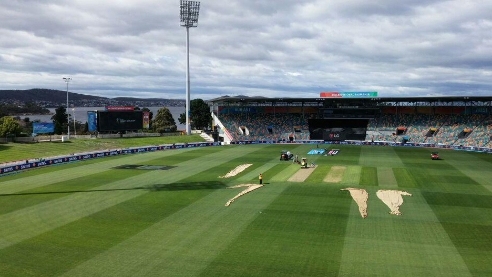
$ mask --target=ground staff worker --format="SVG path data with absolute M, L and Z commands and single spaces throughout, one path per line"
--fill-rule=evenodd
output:
M 259 177 L 259 184 L 262 184 L 262 178 L 263 180 L 262 175 L 260 172 Z

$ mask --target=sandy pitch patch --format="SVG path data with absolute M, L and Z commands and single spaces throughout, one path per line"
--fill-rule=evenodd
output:
M 264 185 L 254 184 L 240 184 L 242 185 L 238 185 L 229 187 L 229 189 L 244 187 L 248 187 L 247 188 L 228 201 L 226 202 L 225 206 L 227 207 L 238 198 L 246 194 L 263 186 Z
M 229 178 L 235 176 L 243 171 L 247 168 L 253 164 L 243 164 L 236 167 L 236 168 L 230 171 L 225 175 L 223 176 L 219 176 L 219 178 Z
M 403 203 L 403 200 L 402 195 L 407 196 L 411 196 L 413 195 L 405 191 L 391 190 L 378 190 L 376 193 L 377 197 L 391 209 L 390 214 L 397 215 L 401 215 L 401 211 L 400 213 L 399 208 Z
M 358 206 L 360 214 L 361 214 L 362 218 L 366 218 L 367 216 L 367 206 L 368 194 L 366 190 L 365 189 L 349 188 L 344 188 L 346 189 L 341 189 L 341 191 L 349 191 L 351 196 Z
M 304 182 L 311 174 L 315 169 L 317 167 L 310 167 L 308 168 L 301 168 L 293 175 L 287 180 L 290 182 Z
M 344 166 L 332 166 L 329 172 L 323 180 L 325 182 L 334 183 L 338 183 L 342 181 L 343 175 L 345 171 L 346 167 Z

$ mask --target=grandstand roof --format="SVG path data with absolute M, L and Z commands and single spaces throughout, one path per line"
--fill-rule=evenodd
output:
M 474 104 L 492 106 L 492 96 L 443 96 L 421 97 L 386 97 L 364 98 L 299 98 L 279 97 L 275 98 L 259 97 L 253 97 L 238 95 L 240 96 L 223 96 L 209 100 L 207 101 L 213 105 L 217 105 L 224 104 L 222 105 L 257 103 L 322 103 L 329 101 L 339 103 L 350 103 L 354 102 L 367 103 L 371 103 L 375 104 L 380 103 L 394 103 L 407 104 L 411 105 L 413 103 L 454 103 L 457 105 L 461 105 L 465 104 L 474 105 Z

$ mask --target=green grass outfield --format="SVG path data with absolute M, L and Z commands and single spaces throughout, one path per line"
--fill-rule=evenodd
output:
M 382 147 L 378 146 L 335 146 L 341 150 L 337 156 L 306 156 L 312 145 L 248 145 L 183 149 L 105 158 L 37 169 L 0 178 L 0 276 L 349 276 L 492 276 L 492 155 L 445 150 L 439 150 L 443 160 L 433 162 L 430 158 L 431 149 Z M 300 168 L 290 162 L 279 162 L 279 155 L 283 148 L 307 158 L 319 165 L 303 183 L 287 182 Z M 403 196 L 402 216 L 390 215 L 388 207 L 375 196 L 378 189 L 406 190 L 414 196 Z M 340 189 L 349 187 L 364 188 L 369 194 L 367 219 L 363 219 L 349 193 Z M 240 197 L 227 208 L 223 205 L 243 189 L 226 189 L 237 184 L 257 183 L 259 172 L 263 173 L 265 186 Z M 245 162 L 253 164 L 237 176 L 227 179 L 217 178 Z M 333 165 L 344 174 L 339 182 L 322 182 Z M 171 167 L 165 170 L 119 169 L 123 165 L 150 165 Z
M 142 146 L 155 145 L 160 145 L 176 143 L 195 142 L 200 142 L 205 140 L 198 135 L 191 135 L 189 136 L 173 136 L 155 137 L 133 138 L 101 139 L 72 139 L 66 142 L 59 141 L 35 143 L 16 143 L 0 144 L 0 163 L 36 158 L 43 158 L 68 154 L 99 150 L 115 149 Z

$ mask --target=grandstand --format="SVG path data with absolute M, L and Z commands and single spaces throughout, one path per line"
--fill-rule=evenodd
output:
M 225 142 L 244 141 L 287 141 L 310 140 L 338 141 L 349 140 L 398 143 L 416 143 L 434 145 L 492 147 L 492 97 L 424 97 L 402 98 L 398 97 L 354 98 L 272 98 L 239 96 L 235 97 L 224 96 L 209 101 L 213 108 L 214 123 L 220 130 L 220 140 Z

